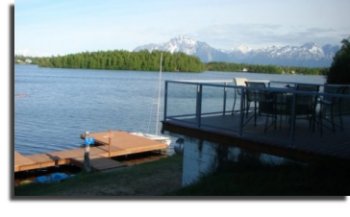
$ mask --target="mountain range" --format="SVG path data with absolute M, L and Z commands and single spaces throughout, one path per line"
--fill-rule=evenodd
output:
M 186 36 L 180 36 L 171 39 L 167 42 L 159 44 L 149 44 L 140 46 L 135 48 L 134 51 L 147 50 L 151 51 L 155 50 L 159 50 L 171 52 L 183 52 L 187 54 L 196 56 L 204 62 L 229 62 L 253 64 L 269 64 L 285 66 L 317 67 L 328 67 L 331 65 L 334 55 L 341 48 L 337 45 L 328 44 L 323 46 L 320 46 L 314 43 L 306 43 L 300 46 L 294 46 L 290 45 L 282 46 L 273 46 L 256 49 L 252 49 L 245 46 L 241 46 L 236 49 L 228 50 L 217 49 L 204 42 L 198 41 Z

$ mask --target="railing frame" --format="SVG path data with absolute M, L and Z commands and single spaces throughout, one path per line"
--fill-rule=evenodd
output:
M 199 82 L 177 81 L 165 81 L 164 106 L 164 122 L 168 119 L 173 119 L 183 117 L 187 117 L 194 116 L 196 120 L 196 126 L 201 129 L 202 125 L 201 120 L 203 115 L 208 115 L 219 114 L 226 115 L 227 95 L 227 89 L 232 88 L 241 91 L 240 106 L 240 117 L 239 121 L 238 132 L 239 136 L 243 136 L 244 132 L 245 101 L 246 93 L 247 89 L 252 89 L 246 87 L 230 85 L 226 82 L 222 84 L 208 83 Z M 169 87 L 169 83 L 178 84 L 184 84 L 196 86 L 196 109 L 194 114 L 186 114 L 182 115 L 168 116 L 168 105 Z M 295 125 L 296 113 L 295 109 L 296 105 L 296 95 L 305 95 L 321 97 L 328 97 L 326 96 L 346 98 L 350 100 L 350 95 L 338 94 L 333 94 L 320 92 L 314 93 L 316 92 L 303 91 L 292 89 L 281 88 L 277 88 L 271 87 L 270 83 L 268 85 L 268 89 L 260 89 L 263 91 L 293 94 L 291 108 L 291 129 L 289 133 L 290 145 L 294 145 L 295 139 Z M 222 111 L 218 111 L 212 112 L 202 113 L 203 93 L 203 87 L 212 87 L 223 88 L 223 92 Z M 284 82 L 272 81 L 271 83 L 290 84 L 294 85 L 299 83 L 293 82 Z M 253 89 L 259 91 L 259 88 L 255 88 Z
M 199 84 L 199 86 L 197 83 L 197 87 L 196 102 L 196 117 L 197 127 L 200 128 L 201 126 L 201 120 L 202 104 L 202 94 L 203 84 Z

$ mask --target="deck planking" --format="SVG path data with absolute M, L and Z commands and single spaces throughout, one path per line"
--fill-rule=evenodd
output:
M 125 166 L 119 162 L 109 158 L 115 157 L 160 150 L 164 150 L 168 147 L 166 144 L 139 136 L 130 134 L 130 133 L 122 131 L 109 131 L 107 132 L 102 132 L 90 133 L 88 137 L 93 137 L 97 146 L 91 147 L 89 152 L 91 168 L 97 170 L 102 170 Z M 69 150 L 58 151 L 47 153 L 25 156 L 15 151 L 15 172 L 31 170 L 63 165 L 70 164 L 74 164 L 80 166 L 82 166 L 84 159 L 85 148 L 78 148 Z M 80 136 L 84 139 L 84 135 Z
M 254 120 L 252 120 L 245 125 L 240 136 L 239 131 L 240 115 L 213 115 L 201 118 L 201 126 L 199 127 L 195 118 L 169 119 L 163 122 L 163 130 L 181 134 L 222 144 L 232 145 L 256 152 L 260 152 L 284 157 L 297 160 L 308 161 L 321 161 L 325 162 L 332 161 L 350 162 L 350 116 L 343 116 L 344 129 L 337 129 L 335 133 L 325 128 L 322 136 L 318 125 L 314 132 L 310 129 L 308 120 L 297 120 L 293 141 L 291 139 L 290 128 L 285 119 L 282 124 L 278 123 L 277 128 L 271 127 L 266 130 L 265 125 L 266 117 L 262 116 L 258 117 L 256 127 L 254 124 Z

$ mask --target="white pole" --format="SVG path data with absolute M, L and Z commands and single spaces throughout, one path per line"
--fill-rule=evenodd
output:
M 161 94 L 161 89 L 162 73 L 162 67 L 163 55 L 161 52 L 160 61 L 160 69 L 158 79 L 158 92 L 157 105 L 156 122 L 156 127 L 155 132 L 156 130 L 155 134 L 158 135 L 159 131 L 159 118 L 160 110 Z

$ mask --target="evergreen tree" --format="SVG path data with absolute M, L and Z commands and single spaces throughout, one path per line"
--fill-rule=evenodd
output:
M 328 72 L 327 78 L 327 82 L 329 83 L 340 84 L 350 84 L 350 36 L 349 39 L 345 39 L 342 41 L 342 45 L 341 49 L 337 52 L 333 59 L 332 65 L 331 66 Z

